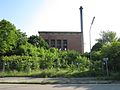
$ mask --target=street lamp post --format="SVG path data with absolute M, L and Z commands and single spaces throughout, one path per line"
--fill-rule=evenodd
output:
M 108 58 L 103 58 L 103 60 L 105 63 L 106 72 L 107 76 L 109 76 L 108 65 Z
M 93 17 L 90 27 L 89 31 L 89 35 L 90 47 L 90 60 L 91 58 L 91 29 L 94 22 L 95 17 Z

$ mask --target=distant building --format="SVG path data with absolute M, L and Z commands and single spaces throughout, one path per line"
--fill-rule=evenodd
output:
M 49 32 L 51 31 L 46 32 L 42 31 L 40 32 L 39 30 L 39 36 L 40 36 L 48 43 L 49 47 L 53 47 L 63 50 L 74 50 L 78 51 L 82 53 L 84 52 L 84 46 L 83 43 L 84 45 L 83 38 L 83 33 L 79 32 L 51 32 L 53 31 Z
M 46 31 L 41 31 L 37 32 L 39 33 L 39 37 L 40 35 L 48 44 L 50 48 L 53 47 L 63 50 L 74 50 L 78 51 L 82 53 L 84 53 L 84 44 L 83 29 L 83 23 L 82 8 L 83 10 L 82 6 L 78 9 L 80 9 L 80 22 L 81 32 L 60 32 Z

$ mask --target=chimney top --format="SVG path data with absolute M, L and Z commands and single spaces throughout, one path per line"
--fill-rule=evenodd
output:
M 83 8 L 81 5 L 79 9 L 82 10 Z

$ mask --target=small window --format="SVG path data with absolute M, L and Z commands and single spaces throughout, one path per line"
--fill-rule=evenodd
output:
M 63 50 L 67 50 L 67 42 L 68 44 L 67 40 L 63 40 Z
M 57 48 L 60 49 L 61 49 L 61 40 L 57 40 Z
M 55 40 L 51 40 L 51 47 L 55 47 Z

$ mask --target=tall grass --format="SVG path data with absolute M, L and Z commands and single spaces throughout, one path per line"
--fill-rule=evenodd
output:
M 10 71 L 0 72 L 0 77 L 36 77 L 45 78 L 52 77 L 50 78 L 55 77 L 80 77 L 89 76 L 88 72 L 87 71 L 85 72 L 80 72 L 80 71 L 76 69 L 72 70 L 68 68 L 64 69 L 53 68 L 53 69 L 38 70 L 36 71 L 25 72 L 19 71 L 20 72 L 16 71 Z

